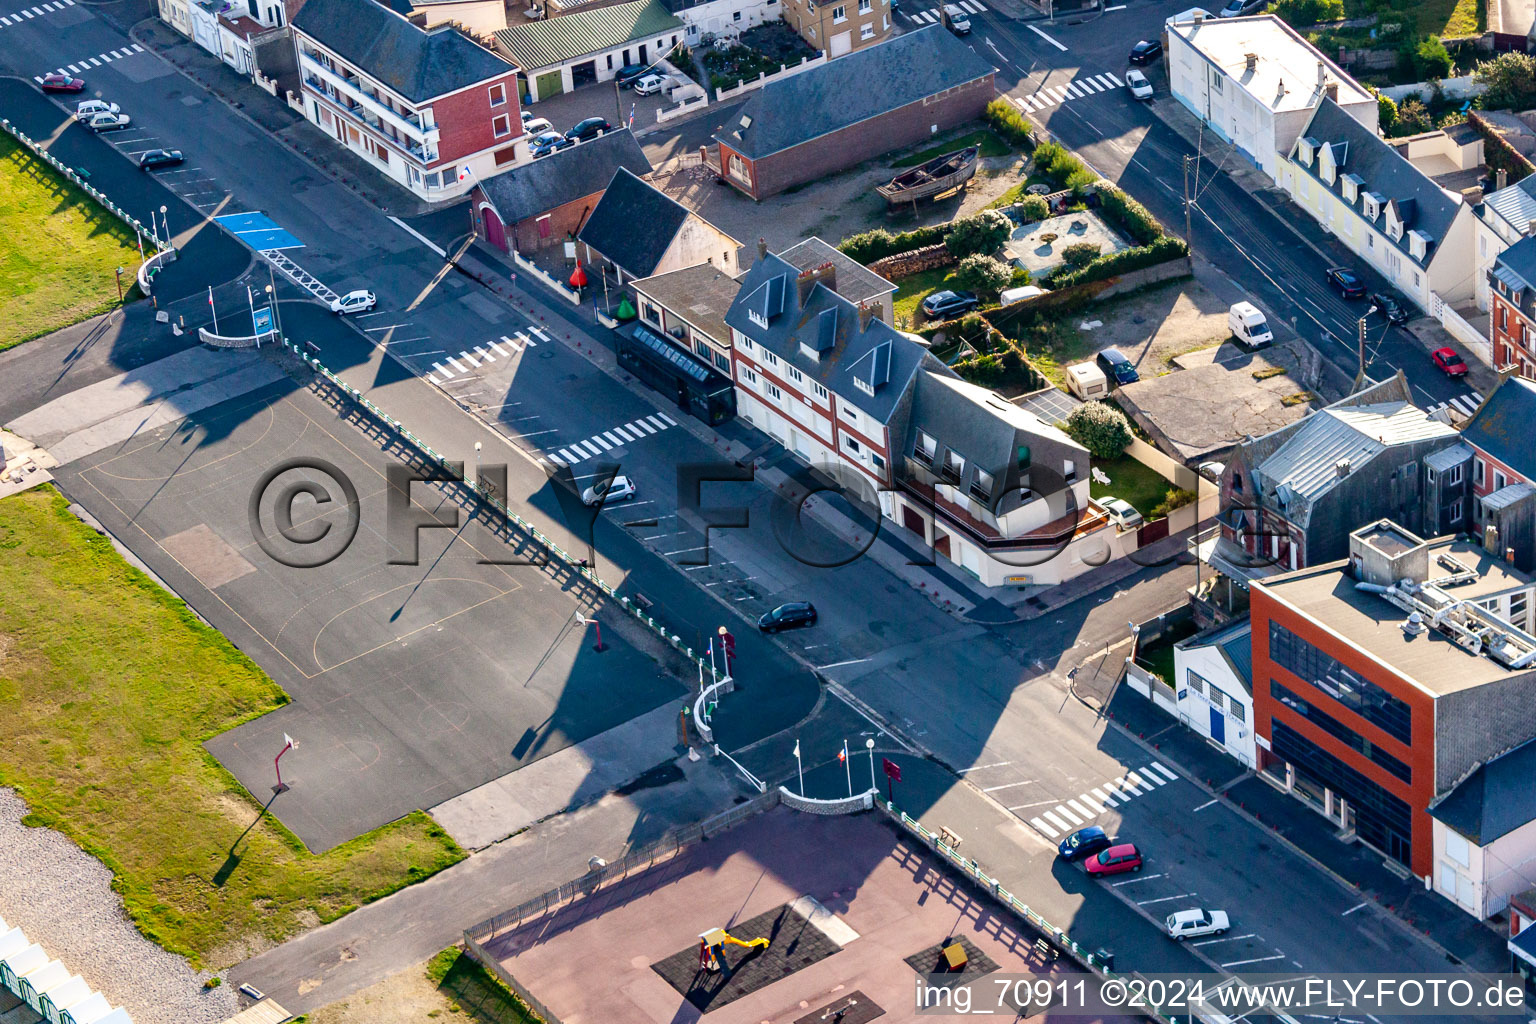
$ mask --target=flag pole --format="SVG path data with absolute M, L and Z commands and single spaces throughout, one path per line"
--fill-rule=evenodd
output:
M 847 775 L 848 791 L 849 798 L 853 795 L 851 780 L 851 762 L 848 753 L 848 746 L 845 738 L 843 749 L 843 761 L 845 765 L 845 771 Z
M 797 771 L 799 779 L 799 783 L 800 795 L 804 798 L 803 767 L 800 744 L 797 738 L 793 753 L 797 761 Z

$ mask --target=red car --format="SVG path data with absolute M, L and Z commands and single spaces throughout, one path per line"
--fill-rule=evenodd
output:
M 1461 357 L 1451 347 L 1443 347 L 1432 352 L 1431 357 L 1436 367 L 1449 377 L 1463 377 L 1467 375 L 1468 369 Z
M 61 73 L 51 73 L 43 77 L 41 87 L 45 92 L 68 93 L 79 93 L 83 91 L 86 84 L 84 80 Z
M 1133 844 L 1123 844 L 1110 847 L 1098 854 L 1088 857 L 1084 864 L 1089 875 L 1108 875 L 1141 871 L 1143 864 L 1142 856 Z

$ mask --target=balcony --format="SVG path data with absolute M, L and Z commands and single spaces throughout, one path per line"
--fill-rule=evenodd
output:
M 425 167 L 435 160 L 436 156 L 428 153 L 422 145 L 398 137 L 363 105 L 351 101 L 348 97 L 338 94 L 323 81 L 312 75 L 305 75 L 303 81 L 314 93 L 323 97 L 331 108 L 349 117 L 370 130 L 374 138 Z
M 423 128 L 421 114 L 407 115 L 394 110 L 381 100 L 364 81 L 354 75 L 345 75 L 327 66 L 313 56 L 301 50 L 299 57 L 305 80 L 312 83 L 312 87 L 328 94 L 344 97 L 356 105 L 366 108 L 373 117 L 425 145 L 437 143 L 440 130 L 435 126 Z M 328 84 L 330 89 L 313 84 L 314 76 Z

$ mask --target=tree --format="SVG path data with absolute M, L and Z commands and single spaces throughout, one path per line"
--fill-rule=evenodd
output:
M 1033 223 L 1046 219 L 1049 215 L 1049 205 L 1043 196 L 1032 194 L 1024 194 L 1015 207 L 1015 212 L 1022 223 Z
M 1066 433 L 1086 448 L 1095 459 L 1109 460 L 1119 457 L 1135 437 L 1126 416 L 1118 408 L 1103 402 L 1086 402 L 1076 408 L 1068 418 L 1065 425 Z
M 960 259 L 976 253 L 989 255 L 999 250 L 1012 232 L 1013 226 L 1007 215 L 996 209 L 985 209 L 974 215 L 954 222 L 944 240 L 951 254 Z
M 1417 98 L 1409 98 L 1399 107 L 1397 120 L 1395 126 L 1397 135 L 1411 135 L 1429 131 L 1433 126 L 1431 114 L 1427 107 Z
M 972 254 L 962 259 L 955 273 L 956 280 L 964 289 L 988 296 L 994 296 L 1010 284 L 1012 277 L 1012 268 L 1007 264 L 984 254 Z
M 1484 109 L 1525 109 L 1536 103 L 1536 57 L 1516 51 L 1510 51 L 1476 65 L 1473 76 L 1477 83 L 1488 88 L 1483 97 Z
M 1098 256 L 1101 251 L 1101 245 L 1097 243 L 1085 242 L 1079 242 L 1065 247 L 1060 254 L 1063 263 L 1070 270 L 1076 270 L 1085 266 Z
M 1381 130 L 1385 133 L 1390 134 L 1392 128 L 1398 117 L 1398 107 L 1395 101 L 1389 96 L 1378 94 L 1379 123 Z
M 1431 35 L 1419 42 L 1413 53 L 1412 61 L 1415 72 L 1423 80 L 1437 81 L 1450 76 L 1454 70 L 1454 62 L 1439 37 Z

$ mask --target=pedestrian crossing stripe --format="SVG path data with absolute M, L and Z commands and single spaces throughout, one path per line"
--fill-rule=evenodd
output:
M 1178 779 L 1178 775 L 1159 762 L 1154 761 L 1139 770 L 1127 770 L 1123 776 L 1057 804 L 1054 808 L 1030 819 L 1030 824 L 1049 839 L 1055 839 L 1062 834 L 1079 828 L 1109 808 L 1129 803 L 1136 798 Z
M 937 8 L 911 13 L 911 19 L 920 24 L 929 24 L 941 21 L 940 13 Z M 954 5 L 970 14 L 977 15 L 987 12 L 988 8 L 977 0 L 955 0 Z
M 433 373 L 428 375 L 429 382 L 440 385 L 460 374 L 468 373 L 470 368 L 479 368 L 483 362 L 496 362 L 496 357 L 509 358 L 513 354 L 518 354 L 527 348 L 536 347 L 538 343 L 521 332 L 514 331 L 512 337 L 500 336 L 501 344 L 491 341 L 460 352 L 457 357 L 445 357 L 443 361 L 455 368 L 451 370 L 436 362 L 432 364 Z M 546 335 L 534 328 L 529 329 L 547 341 L 551 339 Z M 467 369 L 462 363 L 467 363 L 471 366 Z
M 678 425 L 675 421 L 662 412 L 643 417 L 620 426 L 603 431 L 588 438 L 568 445 L 548 455 L 549 461 L 557 465 L 573 465 L 612 450 L 630 441 L 644 438 Z
M 52 2 L 41 3 L 29 9 L 25 9 L 7 16 L 0 16 L 0 25 L 9 26 L 19 23 L 25 20 L 30 20 L 46 12 L 50 13 L 64 10 L 67 7 L 75 5 L 75 0 L 52 0 Z
M 1034 113 L 1073 100 L 1124 87 L 1122 82 L 1114 73 L 1104 73 L 1080 78 L 1059 86 L 1041 86 L 1032 94 L 1023 98 L 1009 97 L 1014 103 L 1027 113 Z
M 122 59 L 144 51 L 140 44 L 134 43 L 120 51 L 115 50 L 99 54 L 94 58 L 83 59 L 78 63 L 80 68 L 84 68 L 86 60 L 100 61 L 96 66 L 113 60 Z M 54 74 L 68 74 L 78 69 L 73 65 L 66 65 L 55 69 Z M 34 79 L 38 84 L 42 84 L 44 76 L 35 74 Z

